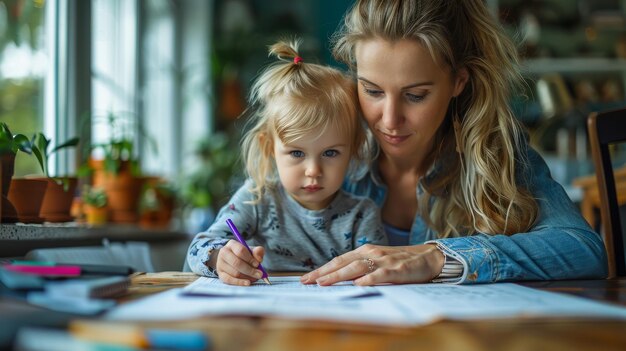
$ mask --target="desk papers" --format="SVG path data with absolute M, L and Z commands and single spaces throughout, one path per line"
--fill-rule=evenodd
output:
M 271 278 L 271 285 L 266 284 L 263 280 L 259 280 L 248 287 L 243 287 L 229 285 L 222 283 L 219 279 L 213 278 L 201 277 L 183 289 L 185 293 L 192 295 L 225 296 L 241 296 L 274 297 L 278 296 L 294 298 L 320 300 L 334 300 L 346 298 L 368 296 L 381 294 L 376 288 L 354 286 L 352 282 L 343 282 L 327 287 L 323 287 L 316 285 L 304 285 L 300 283 L 300 277 L 296 276 L 279 276 Z
M 498 283 L 494 284 L 466 285 L 429 284 L 417 285 L 418 284 L 387 286 L 380 288 L 384 295 L 412 315 L 421 315 L 426 318 L 431 317 L 459 320 L 522 317 L 583 317 L 621 319 L 626 319 L 626 307 L 612 305 L 574 296 L 534 289 L 511 283 Z
M 104 318 L 112 320 L 179 320 L 214 315 L 274 316 L 302 320 L 324 320 L 365 324 L 411 326 L 424 325 L 441 319 L 464 320 L 529 317 L 577 317 L 626 319 L 626 308 L 572 296 L 537 290 L 510 283 L 476 285 L 418 284 L 394 286 L 390 285 L 370 287 L 379 293 L 356 297 L 337 296 L 333 299 L 308 294 L 306 298 L 293 296 L 293 290 L 299 290 L 287 283 L 284 295 L 278 283 L 273 295 L 262 296 L 239 293 L 235 296 L 191 296 L 183 289 L 174 289 L 121 305 L 110 311 Z M 333 293 L 332 288 L 315 286 L 311 291 L 320 291 L 319 295 L 325 295 L 324 288 Z M 228 287 L 228 289 L 251 291 L 254 287 Z M 362 291 L 359 287 L 345 284 L 347 290 Z
M 148 320 L 152 321 L 163 320 L 179 320 L 218 315 L 241 316 L 275 316 L 295 319 L 314 320 L 327 320 L 347 322 L 361 322 L 369 324 L 402 325 L 406 324 L 406 316 L 389 300 L 385 299 L 380 296 L 372 298 L 355 298 L 339 300 L 318 300 L 298 299 L 277 297 L 271 298 L 190 296 L 184 293 L 182 289 L 173 289 L 116 307 L 105 315 L 105 319 L 135 321 Z

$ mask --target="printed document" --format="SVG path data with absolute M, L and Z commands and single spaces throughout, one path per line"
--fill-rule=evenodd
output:
M 105 317 L 112 320 L 174 320 L 215 315 L 277 316 L 284 318 L 302 320 L 322 320 L 374 325 L 409 326 L 425 325 L 441 319 L 462 320 L 475 320 L 501 318 L 536 317 L 569 317 L 626 319 L 626 308 L 568 295 L 538 290 L 510 283 L 466 285 L 428 284 L 387 285 L 364 288 L 345 283 L 329 287 L 313 285 L 300 285 L 298 277 L 271 277 L 273 286 L 258 284 L 247 287 L 228 286 L 207 278 L 201 279 L 183 289 L 174 289 L 115 307 Z
M 247 287 L 235 286 L 222 283 L 219 279 L 215 278 L 201 277 L 183 289 L 185 293 L 193 295 L 232 296 L 280 297 L 287 298 L 295 298 L 319 300 L 339 299 L 375 295 L 381 294 L 376 288 L 370 287 L 362 287 L 354 286 L 352 282 L 343 282 L 327 287 L 323 287 L 316 285 L 305 285 L 300 283 L 300 277 L 296 276 L 278 276 L 276 277 L 271 277 L 271 285 L 266 284 L 264 281 L 260 280 Z

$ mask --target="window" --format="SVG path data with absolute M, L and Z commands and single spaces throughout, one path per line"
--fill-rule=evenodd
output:
M 212 128 L 210 60 L 211 28 L 213 3 L 205 1 L 183 0 L 168 2 L 149 0 L 142 3 L 142 31 L 140 56 L 141 72 L 140 89 L 142 93 L 142 115 L 144 128 L 149 137 L 157 141 L 158 149 L 154 151 L 148 140 L 144 142 L 142 165 L 145 172 L 172 178 L 180 177 L 182 169 L 187 169 L 194 161 L 192 157 L 198 141 L 206 136 Z
M 137 117 L 136 41 L 137 33 L 137 3 L 132 1 L 114 0 L 93 0 L 92 5 L 92 81 L 92 109 L 90 114 L 91 120 L 91 140 L 92 144 L 106 143 L 113 137 L 128 137 L 132 138 L 136 137 L 135 129 Z M 119 123 L 112 125 L 108 122 L 108 115 L 114 115 Z M 97 154 L 93 157 L 99 158 L 103 156 Z
M 107 123 L 100 122 L 109 112 L 126 117 L 125 121 L 131 120 L 130 133 L 139 147 L 142 171 L 148 174 L 177 178 L 184 162 L 182 155 L 191 154 L 194 141 L 205 136 L 210 127 L 209 94 L 209 50 L 211 2 L 187 0 L 169 1 L 149 0 L 138 2 L 119 0 L 92 0 L 92 119 L 92 142 L 97 143 L 105 142 L 116 133 Z
M 44 106 L 45 78 L 50 59 L 47 49 L 46 24 L 46 5 L 44 0 L 20 0 L 16 1 L 0 0 L 0 121 L 7 123 L 14 133 L 21 133 L 29 136 L 36 132 L 43 130 L 44 120 Z M 28 174 L 41 172 L 39 166 L 35 158 L 19 152 L 15 165 L 15 176 L 22 176 Z

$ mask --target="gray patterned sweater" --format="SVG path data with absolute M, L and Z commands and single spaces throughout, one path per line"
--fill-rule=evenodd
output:
M 210 250 L 221 248 L 230 240 L 234 238 L 225 221 L 229 217 L 237 227 L 249 246 L 261 246 L 265 248 L 265 254 L 262 264 L 267 271 L 288 271 L 297 272 L 310 271 L 319 267 L 335 257 L 367 243 L 383 245 L 387 244 L 378 208 L 372 200 L 366 197 L 360 197 L 340 190 L 335 198 L 327 208 L 320 210 L 309 210 L 303 207 L 284 191 L 282 186 L 267 191 L 260 202 L 253 204 L 245 203 L 252 200 L 253 196 L 248 190 L 250 183 L 246 182 L 219 212 L 213 224 L 204 232 L 197 234 L 190 245 L 187 255 L 187 262 L 194 273 L 201 275 L 215 277 L 215 272 L 204 264 L 210 260 Z

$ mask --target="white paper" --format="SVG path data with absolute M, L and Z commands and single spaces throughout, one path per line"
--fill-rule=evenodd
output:
M 104 318 L 110 320 L 124 320 L 128 321 L 149 320 L 179 320 L 218 315 L 273 316 L 302 320 L 325 320 L 380 325 L 408 325 L 413 324 L 404 311 L 380 295 L 376 296 L 338 300 L 329 300 L 313 303 L 310 300 L 274 297 L 270 298 L 264 297 L 220 297 L 192 296 L 184 294 L 181 289 L 173 289 L 118 306 L 107 313 Z
M 611 305 L 579 297 L 534 289 L 511 283 L 499 283 L 495 284 L 465 285 L 431 284 L 391 285 L 377 287 L 385 296 L 404 308 L 412 315 L 437 315 L 442 318 L 459 320 L 496 318 L 527 317 L 555 317 L 562 316 L 575 317 L 598 317 L 626 319 L 626 308 L 619 306 Z
M 360 287 L 354 286 L 352 282 L 344 282 L 330 286 L 320 286 L 316 284 L 306 285 L 300 283 L 300 277 L 296 276 L 280 276 L 276 277 L 271 277 L 271 284 L 269 285 L 260 280 L 249 286 L 244 287 L 225 284 L 216 278 L 200 277 L 194 282 L 184 288 L 185 293 L 197 295 L 226 296 L 242 296 L 273 297 L 278 296 L 313 300 L 332 300 L 371 295 L 380 295 L 379 291 L 375 288 L 371 287 Z
M 626 319 L 626 308 L 577 297 L 527 288 L 519 285 L 508 283 L 473 285 L 420 284 L 370 287 L 382 294 L 373 296 L 352 298 L 317 300 L 306 298 L 294 298 L 292 282 L 287 284 L 276 284 L 270 296 L 199 296 L 186 294 L 183 289 L 175 289 L 121 305 L 108 312 L 105 317 L 114 320 L 176 320 L 218 315 L 275 316 L 293 319 L 339 321 L 366 324 L 412 326 L 424 325 L 440 319 L 465 320 L 528 317 L 580 317 Z M 351 285 L 338 285 L 343 290 L 362 291 L 359 287 Z M 251 290 L 251 287 L 232 287 L 232 290 Z M 316 287 L 313 291 L 321 291 L 329 287 Z M 272 278 L 278 282 L 284 279 Z

